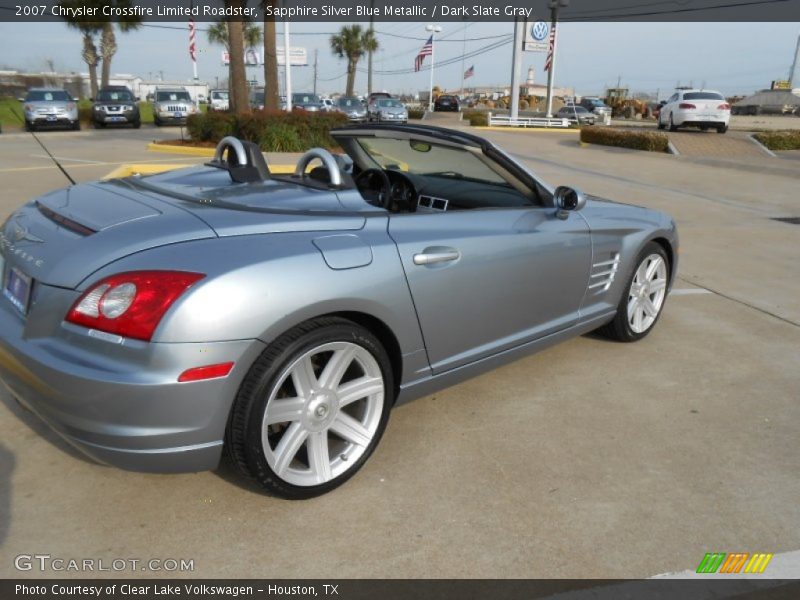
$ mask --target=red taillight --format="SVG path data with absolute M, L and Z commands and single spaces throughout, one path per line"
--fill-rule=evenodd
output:
M 126 337 L 149 341 L 162 318 L 173 303 L 193 284 L 206 276 L 198 273 L 173 271 L 134 271 L 110 276 L 98 282 L 88 289 L 75 303 L 67 314 L 66 321 L 90 328 Z
M 724 104 L 720 104 L 717 108 L 718 110 L 722 110 L 726 111 L 731 109 L 730 104 L 726 103 L 722 103 Z
M 696 105 L 689 103 L 680 103 L 679 106 L 680 109 L 697 109 Z
M 192 368 L 185 371 L 178 377 L 178 382 L 189 382 L 224 377 L 228 375 L 234 366 L 233 362 L 223 363 Z

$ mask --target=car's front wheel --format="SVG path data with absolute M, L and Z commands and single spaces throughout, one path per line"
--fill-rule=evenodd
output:
M 670 115 L 669 122 L 669 131 L 674 132 L 678 130 L 678 126 L 674 123 L 674 119 L 672 115 Z
M 302 324 L 277 339 L 257 360 L 244 380 L 234 404 L 227 429 L 226 442 L 228 452 L 241 471 L 272 493 L 291 499 L 304 499 L 320 495 L 337 487 L 354 475 L 369 457 L 379 442 L 387 423 L 392 403 L 394 386 L 390 362 L 385 350 L 373 334 L 355 323 L 339 318 L 320 318 Z
M 599 330 L 600 333 L 614 339 L 625 342 L 636 341 L 646 336 L 653 328 L 661 314 L 666 298 L 669 279 L 669 262 L 664 247 L 654 242 L 649 242 L 638 255 L 635 269 L 626 286 L 627 293 L 623 294 L 613 320 Z

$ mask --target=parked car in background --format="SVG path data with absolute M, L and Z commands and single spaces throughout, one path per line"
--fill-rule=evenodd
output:
M 185 124 L 188 116 L 197 113 L 198 109 L 187 90 L 181 87 L 172 88 L 164 87 L 157 87 L 154 93 L 153 108 L 153 112 L 154 122 L 156 126 L 161 126 L 165 124 Z
M 434 102 L 434 112 L 441 111 L 446 111 L 457 112 L 461 110 L 460 103 L 457 97 L 453 95 L 439 95 Z
M 583 125 L 595 125 L 596 116 L 592 113 L 582 106 L 572 105 L 568 105 L 561 108 L 555 115 L 558 118 L 566 118 L 572 123 Z
M 229 110 L 229 91 L 224 89 L 215 89 L 210 91 L 208 109 L 210 111 L 225 111 Z
M 249 95 L 249 102 L 251 110 L 263 110 L 265 106 L 265 92 L 263 88 L 251 88 Z
M 135 128 L 139 128 L 141 124 L 140 112 L 136 97 L 126 86 L 109 86 L 99 90 L 92 107 L 92 121 L 94 126 L 98 128 L 105 128 L 108 124 L 131 125 Z
M 604 101 L 597 97 L 586 96 L 582 98 L 579 105 L 585 108 L 590 112 L 602 118 L 607 115 L 611 116 L 612 110 Z
M 369 121 L 381 122 L 404 123 L 408 123 L 408 111 L 404 105 L 398 100 L 393 98 L 378 98 L 368 105 L 367 109 Z
M 679 90 L 669 98 L 659 112 L 658 123 L 658 129 L 669 128 L 670 131 L 675 131 L 680 127 L 696 127 L 704 131 L 712 128 L 723 135 L 728 129 L 731 113 L 731 108 L 725 97 L 719 91 L 691 89 L 688 90 Z
M 322 110 L 328 112 L 333 111 L 335 107 L 335 103 L 333 99 L 329 98 L 322 98 L 320 101 L 322 105 Z
M 393 98 L 391 94 L 387 92 L 373 92 L 363 99 L 363 101 L 368 110 L 377 100 L 382 99 L 388 99 Z
M 293 109 L 301 109 L 310 112 L 318 112 L 323 110 L 323 105 L 318 95 L 310 93 L 292 93 L 292 105 Z
M 27 131 L 33 131 L 42 126 L 60 126 L 75 130 L 80 130 L 80 124 L 76 99 L 63 89 L 55 88 L 31 88 L 23 99 L 25 127 Z
M 392 408 L 576 336 L 597 330 L 623 343 L 641 340 L 656 327 L 675 277 L 679 253 L 676 225 L 668 214 L 588 196 L 570 187 L 549 185 L 488 140 L 465 132 L 415 125 L 359 125 L 330 131 L 345 156 L 318 147 L 301 156 L 292 175 L 271 174 L 256 144 L 225 137 L 212 161 L 161 174 L 80 184 L 33 199 L 16 210 L 0 229 L 0 262 L 4 275 L 0 302 L 0 376 L 15 398 L 80 450 L 102 463 L 139 471 L 190 472 L 217 468 L 224 450 L 237 469 L 273 494 L 296 499 L 318 496 L 347 481 L 368 460 L 386 428 Z M 529 436 L 527 429 L 516 427 L 514 403 L 488 397 L 495 420 L 508 422 L 507 435 Z M 638 393 L 649 383 L 646 376 L 629 380 Z M 529 369 L 530 387 L 549 374 Z M 419 441 L 395 437 L 394 451 Z M 541 449 L 531 448 L 531 460 L 542 459 Z M 620 345 L 608 345 L 606 353 L 619 352 Z
M 341 96 L 336 102 L 334 110 L 345 114 L 351 122 L 362 122 L 367 120 L 367 109 L 359 98 L 353 97 Z

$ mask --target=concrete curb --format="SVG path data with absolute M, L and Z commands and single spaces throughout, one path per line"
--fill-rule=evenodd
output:
M 520 132 L 537 133 L 543 132 L 564 134 L 566 133 L 579 134 L 581 129 L 576 129 L 568 128 L 564 129 L 558 128 L 534 127 L 511 127 L 489 126 L 478 126 L 471 129 L 482 131 Z
M 755 136 L 756 134 L 752 133 L 746 137 L 752 141 L 755 144 L 764 152 L 768 155 L 773 158 L 777 158 L 777 155 L 772 151 L 761 143 Z
M 669 141 L 668 144 L 667 149 L 668 153 L 679 157 L 680 153 L 672 142 L 673 141 Z

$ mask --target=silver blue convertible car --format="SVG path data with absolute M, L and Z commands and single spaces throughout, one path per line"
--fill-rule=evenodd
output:
M 161 472 L 215 469 L 224 449 L 240 470 L 274 494 L 304 499 L 336 488 L 359 470 L 379 442 L 392 407 L 587 331 L 598 330 L 617 340 L 636 341 L 649 333 L 657 322 L 677 269 L 678 239 L 674 222 L 662 213 L 594 198 L 567 187 L 551 188 L 508 154 L 482 138 L 451 130 L 423 126 L 363 125 L 333 131 L 344 155 L 314 148 L 301 158 L 293 175 L 273 175 L 255 144 L 224 138 L 210 163 L 160 174 L 77 185 L 42 196 L 18 209 L 1 228 L 0 375 L 12 394 L 74 445 L 98 461 L 126 469 Z

